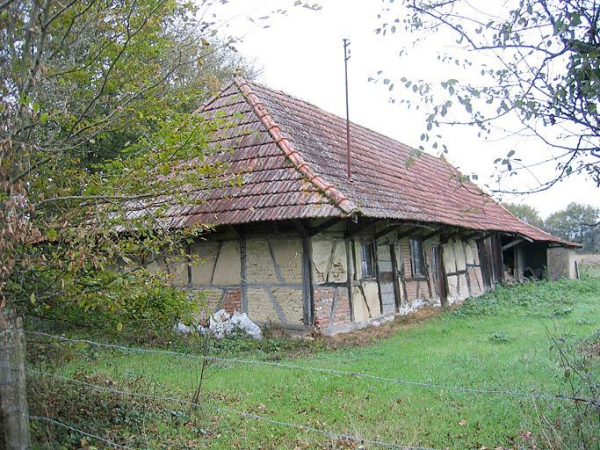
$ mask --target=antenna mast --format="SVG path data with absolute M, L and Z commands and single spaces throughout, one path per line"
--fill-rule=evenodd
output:
M 348 179 L 350 182 L 352 178 L 351 167 L 351 146 L 350 131 L 349 108 L 349 101 L 348 78 L 348 61 L 350 58 L 350 48 L 349 50 L 350 43 L 349 39 L 343 38 L 344 54 L 345 78 L 345 88 L 346 110 L 346 141 L 347 147 L 347 173 Z

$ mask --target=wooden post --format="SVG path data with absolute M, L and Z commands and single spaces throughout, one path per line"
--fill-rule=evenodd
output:
M 30 438 L 26 389 L 25 354 L 25 341 L 21 319 L 17 317 L 5 307 L 0 310 L 0 448 L 8 450 L 30 450 Z

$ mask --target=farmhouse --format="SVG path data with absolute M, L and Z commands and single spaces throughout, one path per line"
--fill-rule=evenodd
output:
M 325 334 L 346 331 L 427 304 L 447 305 L 464 298 L 481 294 L 508 278 L 545 277 L 570 276 L 572 263 L 570 244 L 519 220 L 462 176 L 444 160 L 427 154 L 417 155 L 413 149 L 361 126 L 351 123 L 352 155 L 348 164 L 346 121 L 293 97 L 238 78 L 198 111 L 200 116 L 229 118 L 230 126 L 220 131 L 212 144 L 234 149 L 217 153 L 212 160 L 228 163 L 227 173 L 236 175 L 243 181 L 197 192 L 198 204 L 170 206 L 166 214 L 170 228 L 184 227 L 198 223 L 214 224 L 214 232 L 189 246 L 188 251 L 206 261 L 198 265 L 161 260 L 151 263 L 172 272 L 176 284 L 189 289 L 207 291 L 210 308 L 244 311 L 257 323 L 274 322 L 290 329 L 306 330 L 315 327 Z

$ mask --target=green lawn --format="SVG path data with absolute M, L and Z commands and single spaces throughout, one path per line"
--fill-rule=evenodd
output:
M 481 298 L 467 301 L 464 305 L 417 326 L 402 328 L 391 337 L 370 346 L 337 350 L 318 350 L 308 356 L 274 360 L 258 350 L 230 356 L 304 367 L 293 369 L 271 365 L 235 363 L 216 363 L 208 367 L 200 396 L 201 409 L 193 413 L 189 407 L 163 401 L 142 408 L 145 415 L 128 425 L 139 434 L 127 442 L 135 448 L 173 448 L 177 445 L 193 448 L 361 448 L 359 444 L 345 440 L 237 414 L 231 410 L 242 411 L 279 422 L 400 445 L 441 449 L 520 448 L 543 447 L 549 428 L 541 425 L 547 419 L 552 422 L 566 414 L 563 401 L 535 400 L 531 394 L 569 394 L 556 349 L 551 347 L 550 338 L 556 338 L 579 359 L 582 339 L 597 340 L 600 327 L 600 280 L 531 284 L 499 289 Z M 190 399 L 197 386 L 201 364 L 199 360 L 184 356 L 94 350 L 91 358 L 78 358 L 58 370 L 64 375 L 81 377 L 81 371 L 110 378 L 147 394 Z M 465 392 L 451 388 L 467 388 L 518 392 L 526 395 L 508 395 Z M 383 379 L 314 371 L 319 368 L 372 375 Z M 596 380 L 600 372 L 598 358 L 587 358 Z M 394 382 L 383 378 L 437 385 L 433 387 Z M 114 437 L 123 424 L 112 424 Z M 142 399 L 137 399 L 133 409 L 139 410 Z

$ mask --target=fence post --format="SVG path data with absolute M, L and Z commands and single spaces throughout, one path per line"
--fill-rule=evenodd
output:
M 25 353 L 25 341 L 22 324 L 22 320 L 6 307 L 2 307 L 0 311 L 0 449 L 13 450 L 30 450 L 30 437 L 26 388 Z

